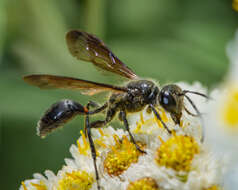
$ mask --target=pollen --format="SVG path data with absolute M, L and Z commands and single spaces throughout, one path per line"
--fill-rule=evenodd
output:
M 127 190 L 159 190 L 159 188 L 155 180 L 154 179 L 149 177 L 144 177 L 146 178 L 142 178 L 133 182 L 130 182 L 130 183 L 127 188 Z
M 82 146 L 79 140 L 77 140 L 77 144 L 79 153 L 84 155 L 88 155 L 89 145 L 87 141 L 86 137 L 82 130 L 80 131 L 83 141 L 83 142 Z
M 73 171 L 72 173 L 68 173 L 66 172 L 63 178 L 58 182 L 58 186 L 57 190 L 88 190 L 91 188 L 94 181 L 93 176 L 84 171 Z
M 236 11 L 238 11 L 238 0 L 233 0 L 232 5 L 233 9 Z
M 47 190 L 47 189 L 46 185 L 42 182 L 40 184 L 32 183 L 30 184 L 34 187 L 35 187 L 36 190 Z
M 101 128 L 98 129 L 99 132 L 102 137 L 107 136 L 109 135 L 105 134 Z
M 208 188 L 202 189 L 205 190 L 222 190 L 222 188 L 218 187 L 220 186 L 214 185 Z
M 27 190 L 27 188 L 23 180 L 21 183 L 24 190 Z
M 156 116 L 151 117 L 147 119 L 144 118 L 143 112 L 140 112 L 140 120 L 136 122 L 136 127 L 133 131 L 134 133 L 139 134 L 151 134 L 151 130 L 148 130 L 148 127 L 152 127 L 152 126 L 156 125 L 160 128 L 164 128 L 164 127 L 160 120 L 158 120 Z M 157 110 L 160 114 L 161 118 L 163 121 L 163 122 L 167 123 L 169 120 L 169 118 L 167 116 L 165 111 L 161 109 Z
M 102 139 L 98 139 L 94 140 L 95 145 L 105 148 L 107 148 L 107 145 L 104 143 Z
M 143 112 L 140 112 L 140 120 L 143 125 L 145 123 L 144 120 Z
M 142 128 L 141 130 L 142 124 L 140 122 L 136 122 L 136 126 L 135 130 L 133 130 L 134 133 L 139 134 L 143 133 Z
M 167 141 L 163 141 L 160 137 L 161 144 L 159 148 L 157 149 L 155 159 L 156 163 L 160 166 L 164 166 L 168 168 L 171 168 L 177 171 L 186 171 L 186 172 L 190 171 L 191 167 L 191 165 L 194 155 L 199 153 L 199 146 L 193 137 L 186 136 L 180 135 L 178 136 L 174 133 Z
M 100 137 L 98 139 L 94 140 L 95 145 L 103 148 L 107 148 L 108 147 L 106 143 L 105 145 L 105 137 L 106 137 L 110 136 L 108 134 L 103 132 L 103 130 L 99 128 L 98 131 L 100 135 Z
M 111 176 L 118 176 L 128 169 L 132 163 L 136 163 L 137 162 L 139 157 L 142 153 L 138 151 L 133 143 L 129 141 L 129 139 L 125 136 L 124 135 L 122 139 L 119 139 L 119 137 L 115 135 L 112 137 L 114 137 L 115 145 L 111 146 L 111 151 L 109 151 L 104 161 L 104 168 L 107 173 Z M 142 149 L 146 146 L 139 142 L 137 142 L 137 143 L 141 149 Z
M 238 127 L 238 116 L 237 118 L 238 112 L 238 90 L 237 88 L 235 89 L 230 90 L 230 94 L 227 96 L 225 101 L 224 108 L 222 111 L 222 115 L 225 123 L 232 128 L 237 127 Z M 238 5 L 238 0 L 237 3 Z

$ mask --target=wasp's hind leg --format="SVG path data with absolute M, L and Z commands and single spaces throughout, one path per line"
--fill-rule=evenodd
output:
M 105 103 L 104 105 L 94 110 L 88 112 L 88 113 L 85 118 L 85 128 L 86 134 L 88 138 L 90 146 L 91 153 L 93 160 L 95 170 L 97 185 L 98 190 L 100 190 L 99 179 L 99 174 L 97 169 L 96 158 L 96 150 L 91 134 L 91 128 L 99 128 L 104 126 L 113 119 L 116 113 L 116 110 L 114 109 L 109 109 L 107 112 L 106 119 L 104 120 L 98 120 L 91 123 L 89 121 L 89 115 L 93 114 L 98 113 L 106 109 L 108 105 L 108 103 Z M 92 106 L 92 102 L 89 102 L 86 107 L 89 111 L 90 106 Z
M 108 103 L 107 102 L 101 106 L 97 103 L 92 101 L 89 101 L 86 107 L 88 110 L 88 115 L 91 115 L 99 113 L 103 111 L 108 107 Z M 90 107 L 97 108 L 91 111 L 89 111 L 90 109 Z M 86 131 L 86 127 L 84 130 L 86 136 L 87 136 Z
M 87 105 L 88 110 L 90 107 L 95 108 L 101 107 L 100 106 L 97 102 L 91 101 L 89 101 Z
M 103 111 L 108 107 L 108 103 L 107 102 L 105 103 L 101 106 L 97 103 L 92 101 L 89 101 L 89 103 L 87 105 L 88 110 L 91 106 L 92 107 L 97 109 L 91 111 L 90 110 L 88 114 L 91 115 L 99 113 Z
M 111 121 L 115 114 L 116 113 L 112 114 L 111 113 L 109 110 L 107 113 L 106 119 L 104 120 L 97 120 L 93 122 L 88 124 L 90 126 L 85 125 L 85 132 L 87 131 L 86 127 L 93 128 L 99 128 L 104 126 L 110 121 Z M 96 108 L 95 110 L 89 111 L 88 111 L 88 112 L 87 116 L 99 113 L 103 111 L 108 107 L 108 103 L 106 102 L 105 104 L 100 107 Z M 96 103 L 91 101 L 86 105 L 88 106 L 86 106 L 88 110 L 89 110 L 91 105 L 92 108 L 93 107 L 96 105 L 99 105 Z M 87 137 L 87 134 L 86 135 Z
M 95 172 L 97 185 L 97 189 L 100 190 L 99 178 L 99 174 L 97 169 L 96 158 L 96 150 L 93 139 L 92 138 L 91 132 L 91 128 L 89 120 L 89 115 L 91 112 L 91 114 L 100 112 L 106 108 L 107 106 L 105 103 L 102 107 L 98 107 L 100 106 L 96 103 L 91 101 L 87 104 L 86 108 L 89 110 L 91 106 L 92 107 L 96 107 L 98 108 L 94 110 L 90 112 L 90 110 L 88 113 L 85 117 L 85 133 L 88 138 L 91 152 L 91 155 L 93 159 L 93 161 Z
M 93 139 L 92 139 L 90 126 L 89 121 L 89 115 L 86 115 L 85 120 L 85 127 L 86 131 L 90 146 L 91 153 L 93 160 L 94 167 L 95 171 L 97 186 L 97 189 L 100 190 L 99 178 L 98 169 L 97 171 L 96 156 L 96 150 Z
M 119 118 L 121 120 L 122 120 L 126 129 L 127 130 L 130 137 L 131 142 L 136 146 L 136 149 L 142 153 L 146 153 L 145 151 L 141 150 L 137 143 L 136 142 L 132 134 L 131 133 L 128 122 L 127 120 L 125 111 L 120 111 Z
M 106 126 L 114 117 L 116 113 L 117 113 L 116 108 L 109 108 L 107 111 L 105 120 L 97 120 L 91 123 L 90 124 L 90 128 L 100 128 Z M 107 105 L 107 103 L 103 104 L 106 105 Z M 97 111 L 95 110 L 91 112 Z M 90 111 L 89 114 L 91 113 Z M 99 107 L 98 109 L 100 109 Z

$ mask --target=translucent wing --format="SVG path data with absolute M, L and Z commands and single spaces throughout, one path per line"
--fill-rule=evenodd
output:
M 121 87 L 105 84 L 93 82 L 85 80 L 68 77 L 57 76 L 51 75 L 29 75 L 24 77 L 23 76 L 24 81 L 30 84 L 38 87 L 44 89 L 64 89 L 77 90 L 81 90 L 82 95 L 83 94 L 92 95 L 102 92 L 106 91 L 117 92 L 127 92 L 127 90 L 125 87 Z
M 91 62 L 96 66 L 103 69 L 117 74 L 130 79 L 136 79 L 137 77 L 135 73 L 116 57 L 105 45 L 101 40 L 92 35 L 85 32 L 83 32 L 79 30 L 71 30 L 73 31 L 69 31 L 66 35 L 66 39 L 69 50 L 72 55 L 78 59 L 86 61 Z

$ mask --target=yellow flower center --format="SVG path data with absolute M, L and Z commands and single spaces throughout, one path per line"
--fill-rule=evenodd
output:
M 234 10 L 238 11 L 238 0 L 233 0 L 232 6 Z
M 130 142 L 126 136 L 123 136 L 122 140 L 120 140 L 118 136 L 115 135 L 114 137 L 115 145 L 113 146 L 111 146 L 111 150 L 107 155 L 104 161 L 104 167 L 107 173 L 112 176 L 117 176 L 119 175 L 129 168 L 132 163 L 136 163 L 137 162 L 139 157 L 142 153 L 137 150 L 134 144 Z M 141 144 L 143 143 L 138 142 L 137 143 L 143 150 L 144 145 Z
M 159 188 L 156 182 L 153 178 L 145 177 L 146 178 L 142 178 L 133 182 L 130 182 L 130 183 L 127 188 L 127 190 L 159 190 Z
M 212 186 L 208 188 L 202 190 L 221 190 L 221 188 L 219 186 L 215 185 Z
M 237 88 L 235 89 L 230 90 L 230 94 L 228 95 L 226 101 L 225 99 L 225 103 L 223 111 L 223 116 L 224 122 L 228 125 L 233 128 L 236 127 L 238 127 L 238 90 Z
M 192 158 L 193 160 L 194 155 L 199 153 L 199 146 L 193 137 L 186 136 L 180 135 L 178 136 L 174 133 L 172 137 L 171 137 L 166 141 L 164 141 L 160 138 L 162 144 L 160 146 L 157 150 L 156 153 L 155 161 L 156 161 L 158 165 L 168 167 L 166 168 L 171 168 L 177 171 L 189 171 L 191 166 Z
M 72 173 L 68 173 L 66 172 L 64 177 L 58 182 L 58 186 L 57 190 L 88 190 L 91 188 L 94 181 L 93 176 L 84 171 L 73 171 Z

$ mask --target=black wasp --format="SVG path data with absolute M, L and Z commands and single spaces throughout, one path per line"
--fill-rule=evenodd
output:
M 166 111 L 170 113 L 171 117 L 176 124 L 180 124 L 183 108 L 188 114 L 196 116 L 200 114 L 198 110 L 192 101 L 187 95 L 187 93 L 192 93 L 206 97 L 206 95 L 192 91 L 182 90 L 179 86 L 174 84 L 167 85 L 160 89 L 153 81 L 139 79 L 137 75 L 114 55 L 105 45 L 101 40 L 90 34 L 79 30 L 71 30 L 66 35 L 66 40 L 70 53 L 76 58 L 93 63 L 97 67 L 117 74 L 132 80 L 124 86 L 117 86 L 99 83 L 75 78 L 49 75 L 28 75 L 23 78 L 26 82 L 32 85 L 37 86 L 43 89 L 54 89 L 58 88 L 65 89 L 81 90 L 82 94 L 93 95 L 102 92 L 113 92 L 107 102 L 101 106 L 94 102 L 90 102 L 85 106 L 83 106 L 79 103 L 72 100 L 62 100 L 52 105 L 42 117 L 38 123 L 37 129 L 39 136 L 44 137 L 55 129 L 64 124 L 77 115 L 85 115 L 85 127 L 87 136 L 89 141 L 96 174 L 98 189 L 100 189 L 99 182 L 99 177 L 96 164 L 96 152 L 90 129 L 93 128 L 99 128 L 105 126 L 118 114 L 119 120 L 122 121 L 129 135 L 131 140 L 139 151 L 143 152 L 136 143 L 130 131 L 127 119 L 127 113 L 139 112 L 148 106 L 147 110 L 154 113 L 154 114 L 161 122 L 168 133 L 172 132 L 161 119 L 160 115 L 155 108 L 159 105 L 162 106 Z M 91 123 L 89 121 L 89 115 L 100 113 L 106 109 L 106 116 L 104 120 L 98 120 Z M 184 105 L 184 96 L 191 104 L 197 114 L 192 114 Z

